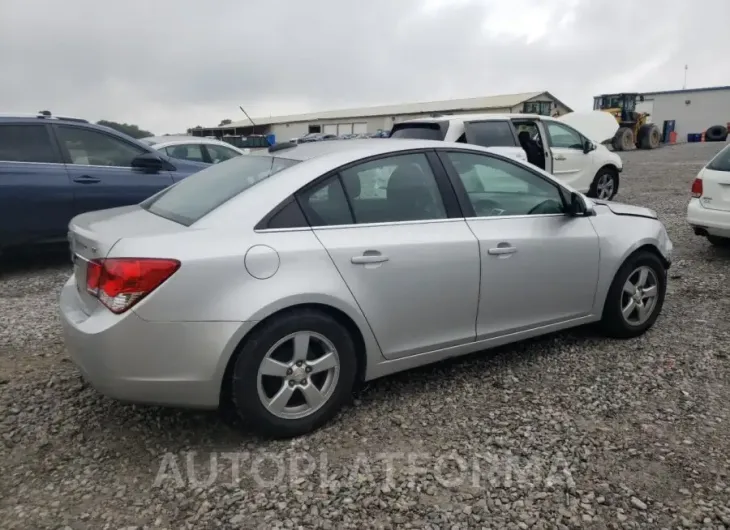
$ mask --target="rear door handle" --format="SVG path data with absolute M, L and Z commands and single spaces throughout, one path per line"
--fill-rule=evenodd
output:
M 561 161 L 565 161 L 566 159 L 567 158 L 563 155 L 556 155 L 555 157 L 554 155 L 554 160 Z
M 499 247 L 493 248 L 488 249 L 488 255 L 505 255 L 512 254 L 517 252 L 517 248 L 510 246 L 503 246 Z
M 98 183 L 102 180 L 99 178 L 86 175 L 76 177 L 72 180 L 75 182 L 85 184 Z
M 373 264 L 382 263 L 388 261 L 389 259 L 388 257 L 378 253 L 379 254 L 364 254 L 360 256 L 355 256 L 351 258 L 351 264 Z

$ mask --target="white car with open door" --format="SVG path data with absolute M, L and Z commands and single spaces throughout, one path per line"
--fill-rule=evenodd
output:
M 687 210 L 687 220 L 696 235 L 706 237 L 713 245 L 730 247 L 730 144 L 723 149 L 699 172 L 692 185 L 691 191 L 692 195 Z
M 619 155 L 607 149 L 604 143 L 611 140 L 619 126 L 612 115 L 599 111 L 568 113 L 557 118 L 528 114 L 488 114 L 449 115 L 422 118 L 396 123 L 391 132 L 391 138 L 415 138 L 467 143 L 486 147 L 495 152 L 529 162 L 545 170 L 572 187 L 591 197 L 610 201 L 617 193 L 619 186 L 619 175 L 623 168 L 622 161 Z

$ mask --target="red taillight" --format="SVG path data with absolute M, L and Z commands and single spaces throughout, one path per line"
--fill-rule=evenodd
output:
M 87 272 L 87 291 L 100 300 L 108 309 L 117 314 L 123 313 L 134 305 L 168 279 L 181 266 L 178 260 L 147 258 L 109 258 L 94 260 L 88 263 Z
M 702 196 L 703 192 L 703 182 L 701 178 L 697 178 L 692 182 L 691 193 L 693 198 L 698 198 Z

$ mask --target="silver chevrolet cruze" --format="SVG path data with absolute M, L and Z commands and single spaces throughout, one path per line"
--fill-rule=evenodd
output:
M 68 351 L 83 374 L 101 392 L 124 401 L 213 409 L 228 400 L 265 435 L 292 436 L 308 432 L 333 417 L 357 383 L 414 367 L 594 321 L 611 337 L 639 336 L 655 323 L 664 299 L 673 245 L 653 210 L 628 205 L 592 201 L 535 167 L 484 148 L 454 143 L 393 139 L 281 144 L 259 154 L 235 158 L 203 170 L 137 205 L 83 214 L 71 220 L 69 236 L 75 271 L 62 290 L 60 305 Z

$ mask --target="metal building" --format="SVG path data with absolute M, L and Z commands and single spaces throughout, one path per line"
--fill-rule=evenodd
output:
M 650 113 L 649 119 L 663 130 L 665 121 L 675 120 L 674 128 L 679 142 L 687 142 L 687 134 L 696 134 L 705 132 L 709 127 L 716 125 L 730 126 L 730 86 L 713 87 L 644 93 L 644 101 L 637 104 L 637 111 Z
M 548 92 L 543 91 L 508 95 L 373 107 L 333 111 L 327 111 L 288 116 L 259 118 L 241 120 L 222 127 L 209 127 L 189 129 L 190 133 L 197 136 L 252 135 L 275 135 L 277 143 L 315 132 L 340 135 L 344 134 L 375 133 L 382 130 L 389 131 L 394 123 L 410 119 L 441 114 L 452 114 L 481 112 L 498 113 L 532 113 L 546 115 L 564 114 L 573 110 Z

